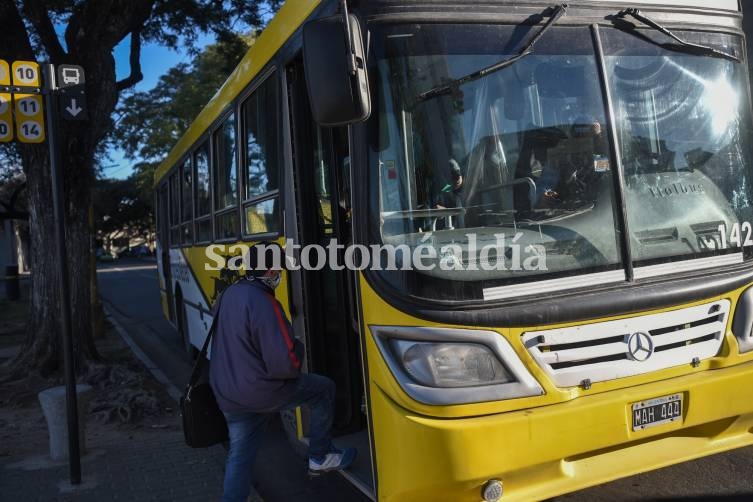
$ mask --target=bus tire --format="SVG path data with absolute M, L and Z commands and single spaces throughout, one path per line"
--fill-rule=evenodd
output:
M 186 354 L 192 359 L 196 358 L 197 351 L 193 346 L 190 340 L 186 309 L 179 290 L 176 295 L 176 315 L 178 330 Z

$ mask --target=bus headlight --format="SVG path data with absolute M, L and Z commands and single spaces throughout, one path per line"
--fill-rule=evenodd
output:
M 370 326 L 371 331 L 384 358 L 398 383 L 410 397 L 425 404 L 438 405 L 461 404 L 509 399 L 543 394 L 543 390 L 524 365 L 508 341 L 498 333 L 490 331 L 445 328 L 386 326 Z
M 394 339 L 391 343 L 396 355 L 409 375 L 417 382 L 432 387 L 462 387 L 505 383 L 515 381 L 499 360 L 489 348 L 483 345 L 466 343 L 439 343 L 410 341 Z

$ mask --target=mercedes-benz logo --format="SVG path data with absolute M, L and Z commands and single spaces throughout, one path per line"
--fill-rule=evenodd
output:
M 641 362 L 648 360 L 654 351 L 654 344 L 651 336 L 643 332 L 637 332 L 629 336 L 628 343 L 628 352 L 632 359 Z

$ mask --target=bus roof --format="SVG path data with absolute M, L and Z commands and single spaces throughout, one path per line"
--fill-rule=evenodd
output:
M 320 2 L 320 0 L 287 0 L 259 36 L 232 73 L 199 114 L 173 148 L 168 156 L 160 164 L 155 173 L 155 184 L 159 182 L 222 113 L 230 102 L 243 90 L 298 28 Z

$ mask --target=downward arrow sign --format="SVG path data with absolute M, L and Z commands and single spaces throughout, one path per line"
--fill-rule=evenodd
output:
M 72 100 L 71 98 L 71 104 L 67 107 L 64 109 L 67 111 L 72 115 L 70 116 L 76 117 L 77 115 L 83 111 L 83 109 L 77 105 L 77 101 L 74 97 Z

